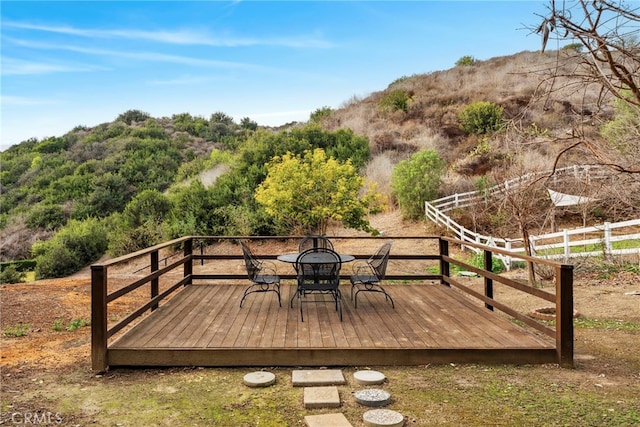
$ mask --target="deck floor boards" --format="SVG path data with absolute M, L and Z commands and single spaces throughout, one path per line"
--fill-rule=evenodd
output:
M 176 295 L 110 343 L 108 349 L 123 352 L 115 359 L 122 361 L 134 351 L 233 350 L 259 350 L 276 353 L 285 350 L 310 352 L 318 349 L 344 351 L 344 360 L 348 362 L 348 351 L 358 351 L 361 359 L 364 350 L 400 351 L 415 350 L 498 350 L 547 351 L 555 349 L 552 339 L 519 326 L 502 315 L 485 309 L 483 305 L 454 289 L 438 284 L 410 285 L 391 285 L 386 287 L 395 301 L 395 310 L 381 293 L 361 292 L 358 296 L 358 308 L 354 307 L 347 284 L 342 286 L 342 302 L 343 318 L 341 322 L 332 297 L 328 295 L 309 295 L 303 298 L 304 323 L 300 319 L 300 301 L 294 297 L 292 309 L 288 304 L 295 291 L 293 285 L 283 284 L 281 288 L 282 307 L 278 306 L 276 294 L 271 292 L 253 294 L 246 298 L 242 309 L 239 305 L 245 286 L 234 284 L 198 284 L 187 286 Z M 172 352 L 166 359 L 173 361 L 177 356 Z M 259 358 L 269 353 L 256 353 Z

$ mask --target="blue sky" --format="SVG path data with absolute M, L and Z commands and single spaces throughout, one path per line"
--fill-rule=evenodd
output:
M 481 60 L 540 48 L 540 38 L 524 28 L 538 22 L 536 14 L 544 14 L 546 1 L 371 1 L 277 1 L 198 1 L 194 2 L 144 1 L 77 1 L 63 2 L 1 1 L 1 121 L 0 150 L 32 137 L 60 136 L 78 125 L 93 126 L 114 120 L 119 114 L 131 109 L 143 110 L 156 118 L 186 112 L 207 118 L 220 110 L 238 121 L 246 116 L 262 125 L 278 125 L 293 121 L 306 121 L 313 110 L 325 106 L 336 108 L 354 96 L 362 97 L 385 88 L 396 78 L 451 68 L 461 56 L 470 55 Z

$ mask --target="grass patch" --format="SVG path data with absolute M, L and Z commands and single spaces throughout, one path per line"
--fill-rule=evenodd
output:
M 30 327 L 30 324 L 16 324 L 14 325 L 7 325 L 3 331 L 3 336 L 8 337 L 20 337 L 25 336 Z
M 640 324 L 634 322 L 615 319 L 596 319 L 579 317 L 574 319 L 574 327 L 578 328 L 589 329 L 609 330 L 624 331 L 640 331 Z
M 601 280 L 606 280 L 610 279 L 615 275 L 621 272 L 628 272 L 636 274 L 640 273 L 640 268 L 637 264 L 623 263 L 600 263 L 595 269 L 597 274 L 597 278 Z
M 63 331 L 64 329 L 64 327 L 63 320 L 58 318 L 59 319 L 55 319 L 52 325 L 52 329 L 55 331 Z
M 90 325 L 90 321 L 83 319 L 74 319 L 67 325 L 66 330 L 69 331 L 74 331 L 82 327 L 84 327 Z
M 80 328 L 90 325 L 90 321 L 81 318 L 72 320 L 65 326 L 63 320 L 58 318 L 59 319 L 55 319 L 52 325 L 52 329 L 56 331 L 75 331 Z
M 303 388 L 292 387 L 290 380 L 291 370 L 284 368 L 271 369 L 276 375 L 276 384 L 270 387 L 253 389 L 242 385 L 242 377 L 253 369 L 173 369 L 117 369 L 99 378 L 88 378 L 78 374 L 43 377 L 37 387 L 16 397 L 22 406 L 37 405 L 59 413 L 68 424 L 91 425 L 288 426 L 303 425 L 304 416 L 334 412 L 330 409 L 306 410 L 302 404 Z M 411 426 L 484 426 L 491 425 L 520 426 L 636 426 L 640 421 L 640 412 L 635 388 L 608 387 L 604 390 L 589 383 L 579 370 L 564 370 L 552 365 L 538 366 L 490 366 L 445 364 L 432 366 L 375 368 L 387 376 L 388 381 L 379 387 L 393 395 L 392 409 L 403 414 Z M 359 425 L 366 408 L 354 402 L 352 394 L 362 388 L 350 380 L 357 368 L 342 368 L 349 384 L 338 387 L 342 402 L 340 412 L 355 425 Z

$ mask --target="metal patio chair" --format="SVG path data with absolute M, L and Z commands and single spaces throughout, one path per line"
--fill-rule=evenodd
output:
M 317 248 L 327 248 L 333 250 L 335 249 L 332 243 L 326 236 L 318 235 L 308 235 L 301 239 L 298 246 L 298 252 L 301 253 L 308 249 Z
M 280 284 L 280 278 L 276 272 L 275 264 L 270 262 L 257 259 L 253 254 L 248 246 L 244 243 L 240 242 L 242 249 L 248 277 L 252 284 L 246 288 L 240 303 L 241 309 L 245 299 L 249 294 L 259 292 L 274 292 L 277 294 L 279 306 L 281 307 Z
M 339 313 L 341 322 L 342 319 L 341 293 L 339 287 L 339 277 L 341 266 L 340 256 L 330 248 L 312 248 L 300 253 L 294 265 L 297 275 L 297 290 L 290 302 L 290 307 L 293 308 L 293 300 L 297 297 L 300 308 L 301 321 L 304 322 L 304 318 L 302 305 L 303 301 L 302 298 L 313 293 L 327 294 L 331 295 L 334 300 L 336 309 Z
M 350 276 L 351 288 L 351 299 L 354 300 L 354 307 L 357 308 L 357 297 L 360 292 L 378 292 L 384 294 L 386 299 L 391 302 L 393 308 L 395 308 L 393 300 L 381 284 L 385 277 L 392 242 L 390 241 L 382 245 L 373 256 L 372 256 L 365 262 L 359 262 L 353 265 L 353 275 Z

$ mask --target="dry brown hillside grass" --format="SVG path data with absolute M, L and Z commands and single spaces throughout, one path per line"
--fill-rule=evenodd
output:
M 348 128 L 368 137 L 371 143 L 373 158 L 367 173 L 370 179 L 379 183 L 381 188 L 388 188 L 388 175 L 380 175 L 381 167 L 387 168 L 421 149 L 434 149 L 451 165 L 445 194 L 473 189 L 473 179 L 486 174 L 502 174 L 516 156 L 520 157 L 519 163 L 529 170 L 549 169 L 558 154 L 567 145 L 556 142 L 580 128 L 581 132 L 597 136 L 599 125 L 612 116 L 612 108 L 598 108 L 600 90 L 596 85 L 586 86 L 576 77 L 549 78 L 553 72 L 568 77 L 579 73 L 579 54 L 572 51 L 558 51 L 543 53 L 526 51 L 517 54 L 480 61 L 471 66 L 456 66 L 447 70 L 399 78 L 385 89 L 361 99 L 351 99 L 324 122 L 328 129 Z M 489 101 L 504 107 L 504 116 L 509 122 L 507 130 L 486 138 L 465 134 L 459 129 L 458 113 L 464 106 L 476 101 Z M 379 100 L 391 91 L 401 88 L 413 96 L 407 111 L 382 112 L 378 106 Z M 593 161 L 585 152 L 574 150 L 563 157 L 560 166 Z M 491 148 L 491 156 L 480 159 L 469 154 L 482 142 L 488 142 Z

